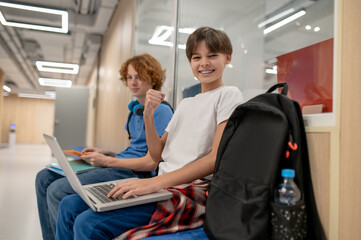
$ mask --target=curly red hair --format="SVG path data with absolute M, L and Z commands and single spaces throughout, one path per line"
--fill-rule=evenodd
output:
M 154 57 L 149 54 L 138 55 L 130 58 L 122 64 L 120 71 L 121 79 L 126 86 L 127 82 L 128 67 L 130 63 L 138 74 L 140 80 L 147 82 L 151 84 L 155 90 L 160 90 L 164 82 L 165 78 L 165 70 L 163 70 L 161 64 Z

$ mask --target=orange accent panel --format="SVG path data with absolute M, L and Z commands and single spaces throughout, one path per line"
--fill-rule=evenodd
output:
M 278 82 L 281 83 L 287 82 L 289 86 L 289 90 L 288 97 L 298 102 L 302 108 L 307 105 L 314 105 L 323 104 L 322 112 L 332 112 L 333 86 L 333 38 L 323 41 L 307 47 L 282 55 L 277 57 L 277 62 Z

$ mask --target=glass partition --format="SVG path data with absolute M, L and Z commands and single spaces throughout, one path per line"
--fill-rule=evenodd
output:
M 135 53 L 149 52 L 159 59 L 168 72 L 166 94 L 173 99 L 174 107 L 185 97 L 193 96 L 201 90 L 197 81 L 193 76 L 185 52 L 185 45 L 188 35 L 200 26 L 208 26 L 223 30 L 230 36 L 233 46 L 233 52 L 232 61 L 225 70 L 224 77 L 224 84 L 236 86 L 243 92 L 246 100 L 266 91 L 269 87 L 278 82 L 288 82 L 290 86 L 290 97 L 300 102 L 302 108 L 307 105 L 308 109 L 303 113 L 322 113 L 323 117 L 329 113 L 334 113 L 333 60 L 334 10 L 334 0 L 268 0 L 260 1 L 238 0 L 227 0 L 223 1 L 215 0 L 138 0 L 136 14 Z M 327 65 L 325 69 L 321 67 Z
M 183 0 L 180 5 L 179 12 L 179 28 L 190 29 L 195 29 L 202 26 L 209 26 L 215 28 L 224 30 L 231 39 L 233 47 L 233 53 L 232 60 L 225 70 L 223 78 L 225 85 L 231 85 L 239 87 L 243 92 L 247 89 L 257 89 L 257 91 L 263 89 L 263 80 L 264 76 L 263 72 L 264 52 L 264 38 L 261 30 L 257 28 L 256 19 L 261 19 L 265 11 L 265 1 L 256 1 L 236 0 L 218 1 L 200 0 L 196 1 L 188 0 Z M 177 101 L 180 101 L 191 87 L 199 83 L 193 76 L 183 48 L 178 48 L 178 52 L 177 65 L 178 69 L 177 74 L 178 85 L 177 90 Z M 184 45 L 189 34 L 180 34 L 178 38 L 180 45 Z
M 161 64 L 164 69 L 166 69 L 166 80 L 161 90 L 166 94 L 166 100 L 173 106 L 174 68 L 175 62 L 174 56 L 175 52 L 173 45 L 175 38 L 174 30 L 176 22 L 177 1 L 169 0 L 137 0 L 136 3 L 135 20 L 134 43 L 134 55 L 148 53 L 155 57 Z

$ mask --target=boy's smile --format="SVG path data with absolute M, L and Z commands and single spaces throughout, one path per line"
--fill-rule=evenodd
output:
M 205 41 L 200 42 L 196 51 L 191 58 L 190 64 L 193 73 L 196 78 L 201 82 L 202 86 L 202 92 L 211 90 L 223 85 L 222 78 L 223 73 L 225 66 L 229 63 L 231 59 L 231 55 L 227 55 L 222 53 L 216 53 L 210 52 L 206 45 Z
M 209 75 L 215 71 L 214 69 L 210 70 L 203 70 L 199 71 L 200 73 L 201 74 L 206 76 Z

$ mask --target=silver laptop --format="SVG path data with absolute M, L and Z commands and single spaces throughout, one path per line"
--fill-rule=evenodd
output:
M 83 200 L 88 206 L 96 212 L 101 212 L 137 205 L 153 202 L 160 201 L 168 199 L 172 197 L 172 193 L 163 189 L 157 192 L 145 195 L 137 196 L 132 196 L 131 198 L 123 199 L 119 196 L 118 199 L 107 198 L 107 194 L 115 185 L 119 180 L 99 183 L 94 184 L 82 185 L 76 174 L 75 174 L 62 150 L 55 137 L 44 134 L 43 135 L 51 150 L 64 172 L 66 177 L 74 190 Z

